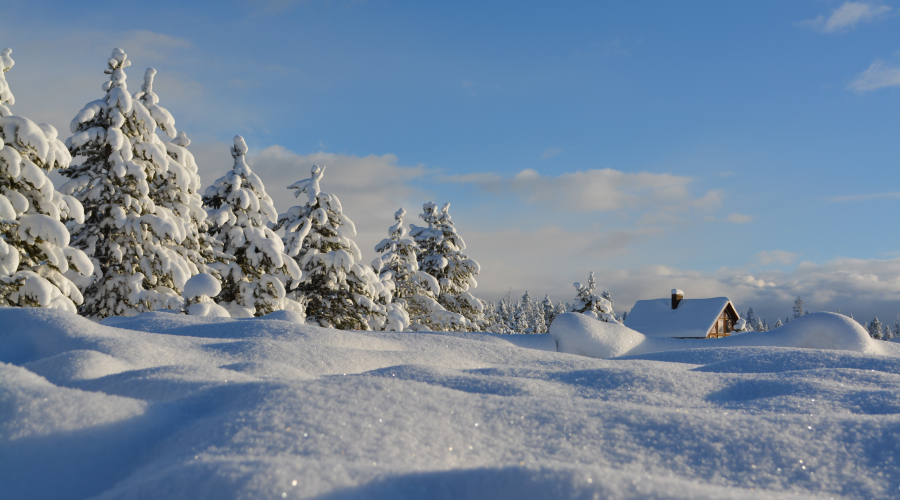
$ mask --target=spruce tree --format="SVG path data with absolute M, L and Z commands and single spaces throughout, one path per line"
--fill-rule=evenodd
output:
M 211 226 L 208 232 L 221 242 L 226 253 L 234 258 L 228 263 L 217 262 L 210 265 L 219 271 L 222 281 L 221 290 L 214 300 L 229 311 L 233 317 L 263 316 L 277 310 L 290 310 L 303 314 L 303 304 L 287 296 L 285 282 L 290 280 L 299 281 L 303 275 L 296 263 L 286 255 L 283 241 L 267 224 L 276 220 L 277 215 L 271 198 L 266 193 L 262 181 L 250 168 L 244 159 L 248 149 L 242 136 L 235 136 L 231 153 L 234 160 L 233 168 L 206 190 L 203 200 L 207 210 Z
M 74 312 L 84 299 L 75 285 L 66 275 L 72 275 L 73 271 L 89 276 L 94 269 L 90 260 L 82 251 L 69 246 L 70 236 L 63 222 L 70 219 L 83 223 L 83 208 L 76 199 L 57 192 L 47 174 L 55 168 L 66 169 L 71 161 L 71 156 L 57 136 L 57 130 L 48 124 L 38 125 L 26 118 L 13 115 L 8 106 L 15 104 L 15 99 L 4 76 L 14 65 L 10 48 L 5 48 L 0 55 L 0 306 L 21 306 L 59 308 Z
M 401 207 L 395 214 L 396 223 L 388 229 L 388 237 L 380 242 L 374 249 L 382 255 L 372 262 L 382 281 L 391 281 L 394 285 L 394 302 L 406 310 L 412 328 L 417 331 L 444 330 L 466 319 L 459 314 L 448 311 L 436 300 L 440 290 L 436 279 L 419 269 L 418 258 L 418 245 L 409 236 L 402 220 L 406 213 Z
M 477 287 L 476 275 L 480 273 L 480 265 L 462 252 L 466 249 L 465 242 L 458 233 L 449 215 L 449 202 L 438 211 L 436 203 L 429 202 L 423 205 L 423 213 L 419 215 L 428 225 L 424 227 L 412 226 L 411 235 L 415 240 L 419 248 L 419 264 L 421 270 L 437 279 L 440 287 L 438 302 L 448 311 L 459 314 L 467 321 L 447 326 L 449 330 L 474 331 L 484 327 L 484 303 L 468 291 Z
M 577 292 L 574 304 L 569 307 L 568 312 L 577 312 L 591 315 L 604 322 L 617 322 L 611 302 L 605 298 L 594 293 L 596 286 L 596 282 L 592 271 L 589 276 L 589 280 L 587 286 L 577 282 L 573 284 Z
M 783 324 L 781 320 L 779 318 L 774 326 L 776 329 L 782 326 L 783 326 Z
M 159 105 L 159 97 L 153 90 L 153 82 L 157 71 L 153 68 L 148 68 L 145 72 L 143 84 L 141 90 L 133 95 L 133 99 L 140 102 L 145 106 L 160 128 L 172 140 L 168 142 L 157 141 L 157 145 L 163 148 L 171 159 L 168 163 L 167 169 L 150 179 L 150 197 L 156 207 L 157 213 L 168 211 L 168 217 L 178 225 L 183 237 L 180 244 L 168 243 L 168 247 L 180 255 L 188 265 L 192 275 L 203 273 L 217 274 L 214 268 L 207 265 L 216 261 L 225 262 L 229 259 L 221 250 L 221 243 L 208 234 L 207 215 L 200 192 L 201 181 L 193 154 L 187 149 L 191 142 L 184 132 L 177 133 L 174 119 L 168 110 Z
M 881 340 L 883 335 L 882 328 L 882 324 L 876 316 L 871 323 L 868 323 L 867 330 L 871 338 L 878 340 Z
M 85 223 L 70 226 L 74 246 L 83 249 L 94 262 L 94 279 L 83 284 L 84 304 L 79 310 L 88 317 L 101 318 L 113 315 L 131 315 L 162 308 L 181 309 L 184 304 L 179 292 L 191 274 L 186 261 L 170 247 L 180 244 L 184 236 L 170 212 L 163 210 L 158 211 L 150 196 L 150 181 L 168 170 L 170 160 L 156 133 L 157 121 L 141 102 L 133 99 L 127 90 L 125 68 L 131 65 L 122 49 L 114 49 L 105 72 L 111 79 L 103 85 L 104 97 L 88 104 L 77 114 L 70 127 L 73 134 L 66 142 L 70 154 L 81 158 L 81 163 L 61 172 L 70 179 L 62 188 L 63 192 L 74 196 L 84 205 Z
M 321 191 L 319 183 L 326 168 L 313 165 L 310 178 L 296 182 L 287 188 L 295 190 L 295 197 L 306 194 L 306 202 L 279 216 L 275 229 L 284 228 L 288 252 L 303 271 L 304 279 L 295 281 L 293 285 L 306 302 L 307 321 L 326 327 L 361 330 L 381 330 L 385 324 L 392 291 L 375 274 L 372 267 L 360 263 L 361 252 L 352 238 L 356 236 L 355 224 L 343 213 L 341 203 L 336 195 Z
M 549 326 L 556 317 L 555 311 L 555 307 L 553 303 L 548 294 L 547 294 L 541 305 L 544 321 L 545 325 L 549 328 Z
M 793 318 L 798 318 L 804 314 L 804 302 L 800 296 L 798 296 L 794 303 L 793 310 Z

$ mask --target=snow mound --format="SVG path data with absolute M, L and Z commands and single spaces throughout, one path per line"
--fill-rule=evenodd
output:
M 123 372 L 134 368 L 130 364 L 103 353 L 91 350 L 73 350 L 24 364 L 24 367 L 56 384 L 63 384 L 68 382 L 98 378 Z
M 188 300 L 201 296 L 214 297 L 218 295 L 221 290 L 221 285 L 218 279 L 207 273 L 199 273 L 187 280 L 181 296 Z
M 696 348 L 753 346 L 758 347 L 777 347 L 819 349 L 834 349 L 881 355 L 893 353 L 884 342 L 871 339 L 865 330 L 853 320 L 838 313 L 821 312 L 803 316 L 775 330 L 764 332 L 753 332 L 717 339 L 677 339 L 650 337 L 618 324 L 601 322 L 582 314 L 565 313 L 556 318 L 550 327 L 550 331 L 557 343 L 558 351 L 604 359 L 614 357 L 639 355 L 648 353 Z

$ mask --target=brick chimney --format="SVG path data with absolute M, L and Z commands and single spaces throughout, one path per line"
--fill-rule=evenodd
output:
M 684 296 L 684 292 L 679 289 L 671 289 L 671 305 L 673 310 L 677 309 L 680 302 Z

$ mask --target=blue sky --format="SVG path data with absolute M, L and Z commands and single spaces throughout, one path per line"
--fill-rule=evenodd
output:
M 600 285 L 612 292 L 619 310 L 628 310 L 636 299 L 661 297 L 676 285 L 692 296 L 728 295 L 743 312 L 750 305 L 770 319 L 789 314 L 793 296 L 803 295 L 810 310 L 843 310 L 865 320 L 876 314 L 892 323 L 900 311 L 899 211 L 900 2 L 783 1 L 775 2 L 501 2 L 276 1 L 188 2 L 75 2 L 11 1 L 2 6 L 0 45 L 12 47 L 17 66 L 6 76 L 18 100 L 14 112 L 56 125 L 65 137 L 69 119 L 87 102 L 99 97 L 105 61 L 113 47 L 122 47 L 133 61 L 128 88 L 137 91 L 144 66 L 158 69 L 155 90 L 189 136 L 207 184 L 229 167 L 227 142 L 240 133 L 257 154 L 255 167 L 282 211 L 292 203 L 285 186 L 307 175 L 311 161 L 330 165 L 322 186 L 338 195 L 360 230 L 359 247 L 370 250 L 385 232 L 398 205 L 405 206 L 412 224 L 423 201 L 448 202 L 471 256 L 483 263 L 479 294 L 492 299 L 509 290 L 572 299 L 571 283 L 596 270 Z

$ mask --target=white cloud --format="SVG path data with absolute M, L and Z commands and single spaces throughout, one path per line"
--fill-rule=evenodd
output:
M 753 255 L 755 263 L 765 266 L 773 264 L 791 265 L 796 261 L 798 256 L 795 253 L 782 250 L 776 250 L 772 251 L 763 251 Z
M 540 159 L 548 159 L 553 157 L 561 153 L 563 149 L 559 148 L 551 148 L 546 150 L 541 154 Z
M 756 220 L 754 216 L 735 213 L 732 213 L 727 216 L 727 221 L 736 224 L 744 224 Z
M 564 173 L 558 176 L 545 176 L 531 169 L 523 170 L 513 177 L 508 178 L 493 174 L 472 174 L 461 176 L 447 176 L 442 179 L 451 182 L 472 184 L 489 191 L 508 191 L 519 195 L 526 203 L 551 205 L 555 209 L 585 212 L 607 211 L 625 208 L 632 209 L 655 207 L 664 207 L 670 211 L 679 212 L 689 209 L 715 210 L 721 205 L 722 195 L 720 191 L 710 191 L 698 198 L 694 197 L 688 188 L 693 179 L 688 177 L 665 174 L 645 173 L 627 173 L 607 168 Z
M 900 86 L 900 67 L 891 65 L 881 60 L 872 63 L 868 69 L 857 75 L 855 79 L 849 84 L 847 88 L 860 93 L 889 87 Z
M 841 31 L 847 31 L 855 28 L 858 24 L 872 22 L 877 18 L 885 15 L 892 10 L 889 6 L 876 4 L 867 2 L 846 2 L 833 11 L 827 19 L 821 15 L 813 19 L 800 22 L 800 25 L 808 26 L 824 33 L 833 33 Z

